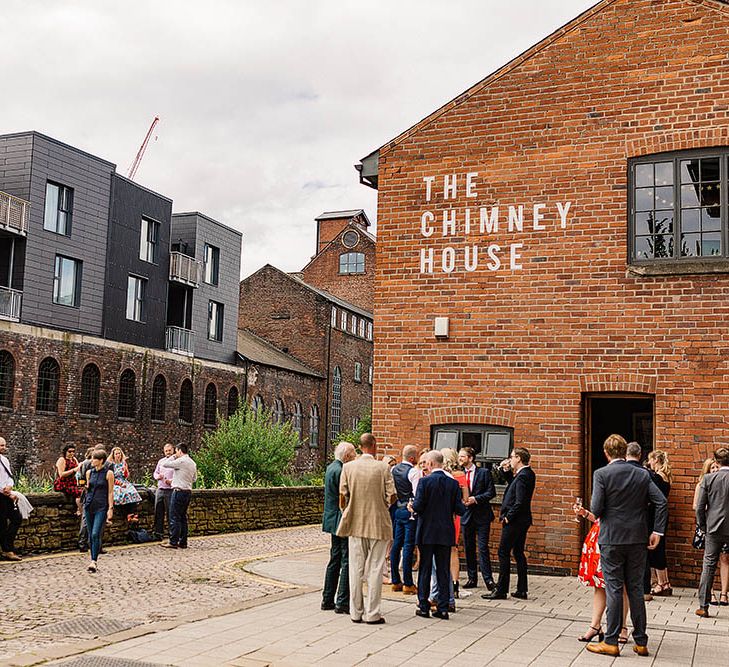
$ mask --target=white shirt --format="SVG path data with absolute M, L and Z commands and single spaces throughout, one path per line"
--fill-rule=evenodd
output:
M 464 470 L 468 484 L 469 492 L 472 490 L 472 485 L 475 477 L 475 473 L 477 468 L 475 464 L 472 464 L 470 468 L 464 468 Z
M 9 461 L 7 457 L 3 455 L 0 455 L 0 461 L 2 461 L 2 465 L 0 465 L 0 490 L 1 490 L 8 486 L 13 487 L 14 485 L 14 481 L 12 477 L 9 473 L 11 470 Z
M 174 470 L 172 481 L 172 489 L 191 490 L 197 476 L 197 467 L 194 461 L 188 455 L 184 455 L 179 458 L 170 457 L 162 462 L 162 466 L 166 468 L 170 468 Z

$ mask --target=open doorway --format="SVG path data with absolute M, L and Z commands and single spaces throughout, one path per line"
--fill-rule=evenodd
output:
M 585 462 L 584 467 L 585 503 L 589 504 L 591 496 L 592 475 L 595 470 L 607 464 L 603 449 L 603 443 L 610 434 L 615 433 L 622 435 L 628 442 L 635 441 L 641 445 L 644 457 L 653 449 L 654 435 L 654 396 L 642 394 L 609 393 L 609 394 L 584 395 L 585 425 Z

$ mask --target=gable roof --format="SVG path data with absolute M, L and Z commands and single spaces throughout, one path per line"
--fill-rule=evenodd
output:
M 363 218 L 363 222 L 367 227 L 371 226 L 371 223 L 363 209 L 353 209 L 351 210 L 324 212 L 315 218 L 315 221 L 345 219 L 351 219 L 359 217 Z
M 247 329 L 238 329 L 237 342 L 237 354 L 242 358 L 252 362 L 283 369 L 319 378 L 325 377 L 310 368 L 291 355 L 276 347 Z

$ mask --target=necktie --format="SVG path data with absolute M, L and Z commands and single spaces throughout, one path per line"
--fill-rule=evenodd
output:
M 472 471 L 468 469 L 467 474 L 467 482 L 469 490 L 470 492 L 471 488 L 471 475 Z

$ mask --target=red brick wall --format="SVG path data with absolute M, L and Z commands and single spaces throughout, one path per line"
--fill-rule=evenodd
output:
M 531 562 L 576 571 L 581 540 L 578 525 L 571 521 L 570 504 L 583 488 L 582 394 L 592 391 L 645 391 L 655 396 L 655 447 L 667 450 L 675 469 L 668 536 L 669 569 L 676 583 L 697 579 L 698 555 L 689 547 L 693 526 L 691 499 L 701 462 L 717 443 L 729 440 L 728 275 L 642 277 L 626 273 L 627 161 L 629 157 L 667 150 L 727 145 L 729 13 L 716 2 L 619 0 L 587 13 L 582 20 L 498 73 L 486 87 L 476 87 L 399 141 L 380 150 L 378 252 L 375 306 L 377 329 L 374 430 L 392 451 L 409 442 L 428 443 L 431 424 L 452 421 L 513 425 L 516 444 L 530 448 L 537 477 L 534 526 L 528 540 Z M 437 258 L 444 247 L 477 244 L 483 249 L 489 244 L 523 243 L 520 272 L 504 268 L 466 273 L 461 262 L 453 273 L 420 274 L 420 248 L 433 248 Z M 478 206 L 533 204 L 547 202 L 546 231 L 534 231 L 527 216 L 523 232 L 478 235 Z M 476 233 L 444 238 L 439 230 L 427 240 L 420 233 L 421 213 L 433 210 L 437 226 L 444 210 L 471 208 L 476 212 Z M 443 176 L 457 173 L 463 188 L 466 172 L 479 172 L 476 198 L 466 198 L 462 189 L 455 200 L 443 200 Z M 432 334 L 434 316 L 450 317 L 451 338 L 437 341 Z M 568 225 L 562 230 L 553 207 L 556 202 L 573 202 Z M 432 200 L 426 203 L 423 177 L 436 176 Z
M 319 220 L 317 222 L 317 255 L 334 239 L 339 235 L 343 228 L 348 225 L 350 218 Z

